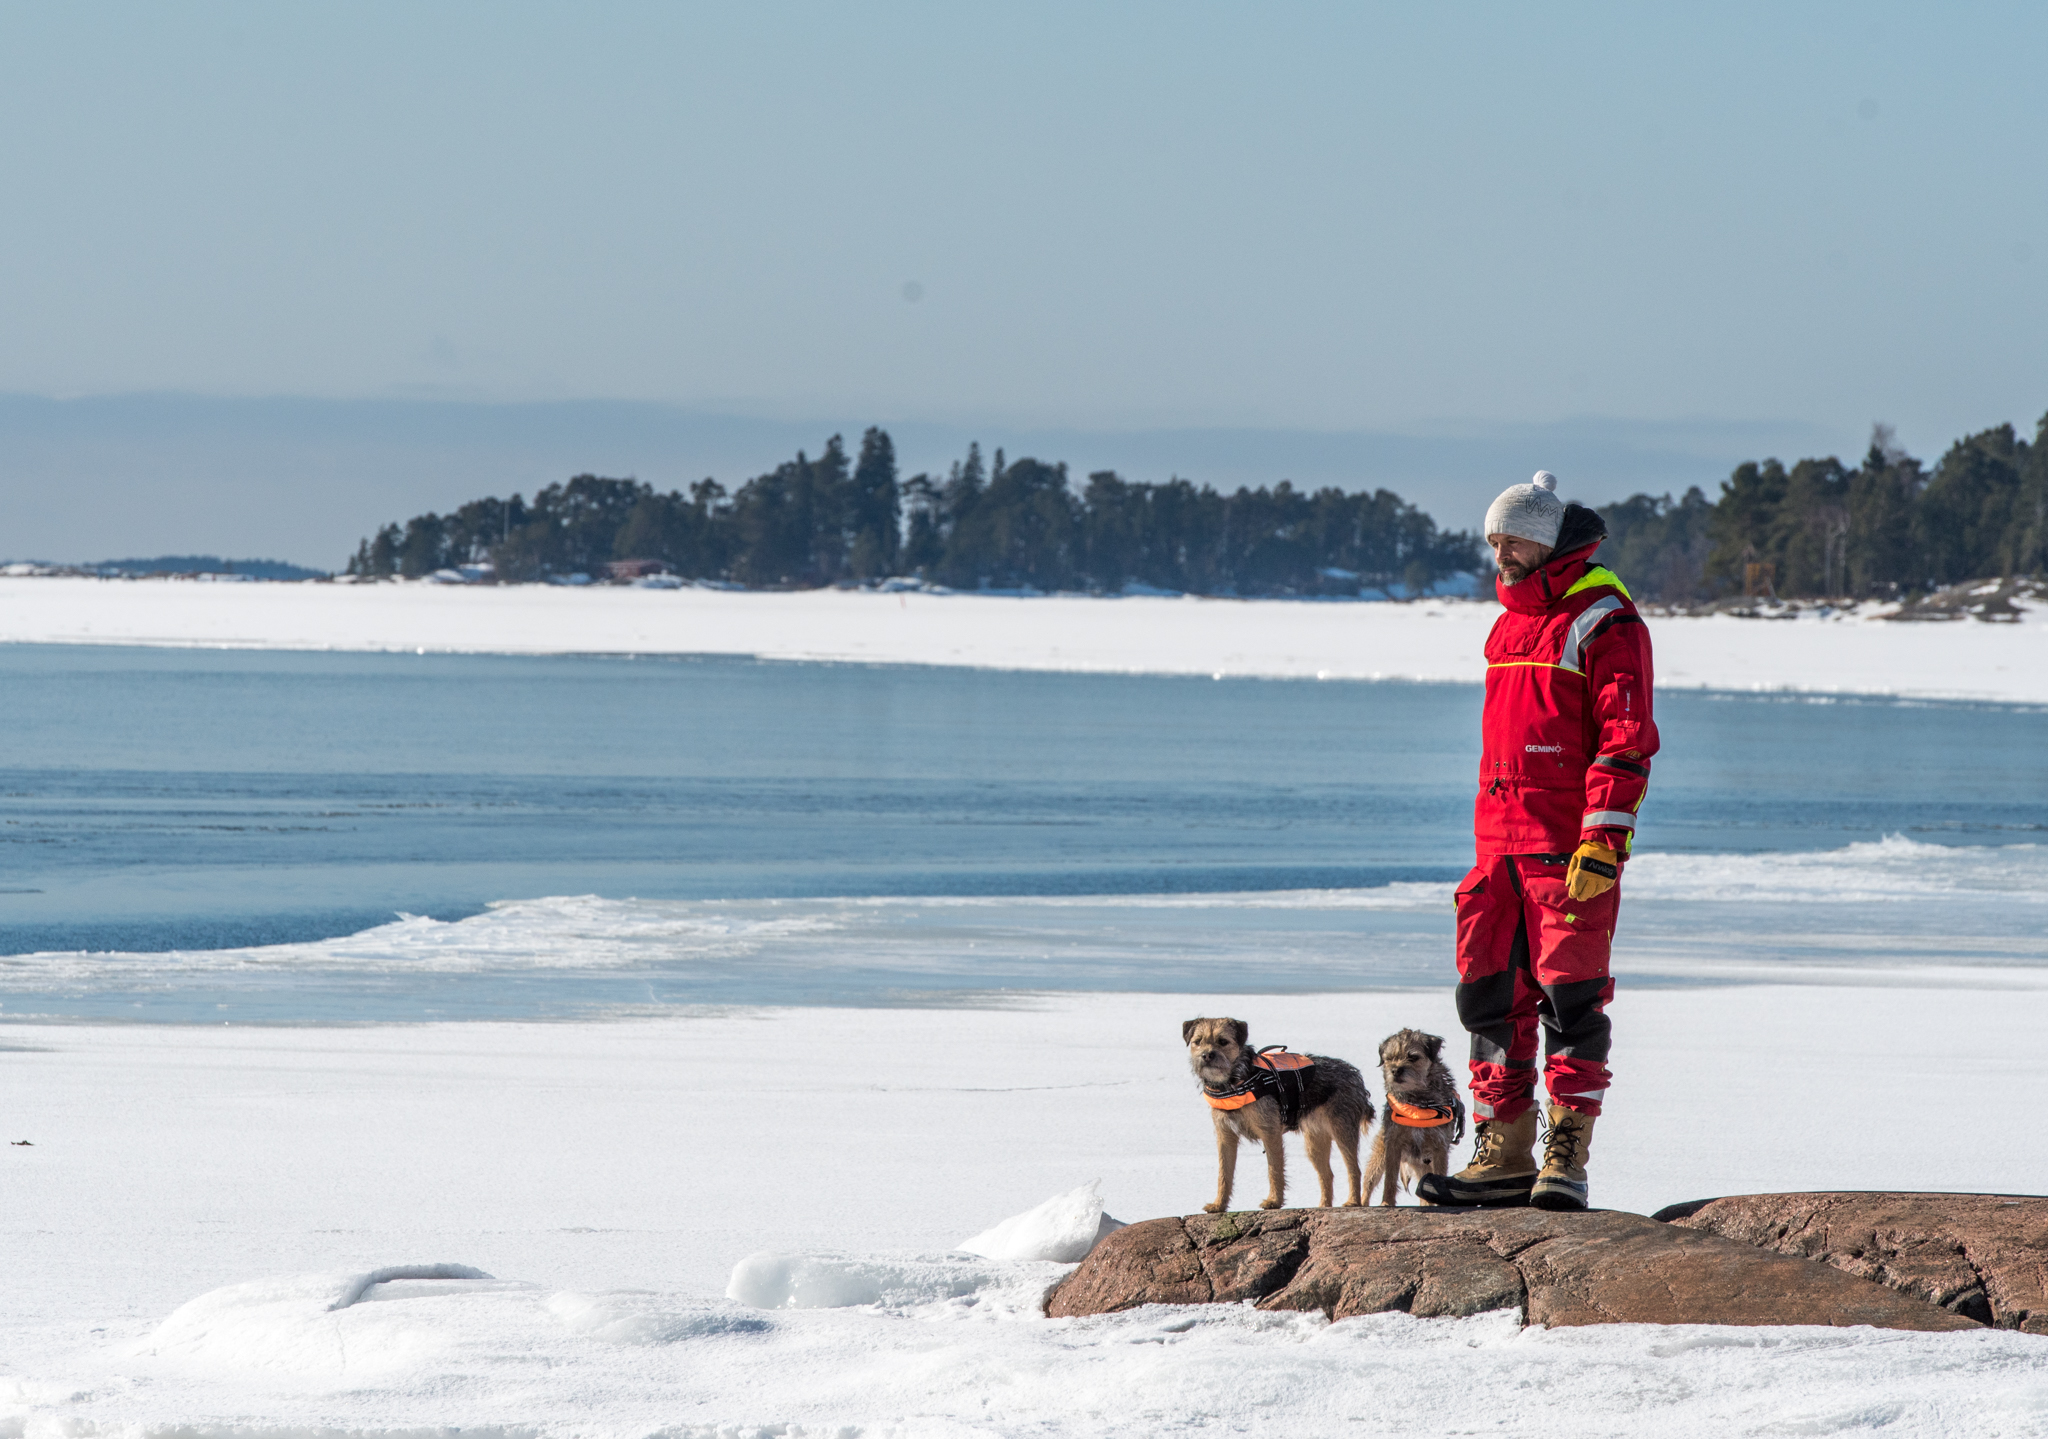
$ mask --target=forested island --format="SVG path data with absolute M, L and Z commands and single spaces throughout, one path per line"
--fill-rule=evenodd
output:
M 425 514 L 364 540 L 348 569 L 358 576 L 421 576 L 459 565 L 488 561 L 503 582 L 574 573 L 601 575 L 612 561 L 652 560 L 683 577 L 787 589 L 911 576 L 960 589 L 1123 590 L 1131 584 L 1212 595 L 1349 594 L 1401 585 L 1413 592 L 1480 565 L 1481 545 L 1471 532 L 1441 532 L 1431 517 L 1390 492 L 1297 491 L 1288 483 L 1225 495 L 1183 480 L 1137 485 L 1107 471 L 1092 473 L 1077 493 L 1066 466 L 1026 459 L 985 462 L 977 444 L 941 478 L 922 473 L 901 480 L 888 433 L 870 427 L 855 458 L 835 435 L 815 458 L 802 454 L 729 493 L 713 479 L 665 494 L 637 481 L 583 475 L 523 498 L 477 500 L 446 516 Z
M 900 477 L 889 434 L 870 427 L 853 457 L 835 435 L 815 458 L 802 454 L 730 492 L 712 478 L 666 494 L 635 480 L 581 475 L 524 498 L 488 498 L 384 527 L 361 543 L 347 570 L 358 578 L 415 577 L 486 563 L 501 582 L 603 574 L 616 562 L 641 561 L 682 577 L 767 588 L 798 588 L 908 576 L 957 589 L 1124 591 L 1133 587 L 1235 596 L 1419 594 L 1460 573 L 1484 570 L 1485 548 L 1473 532 L 1441 530 L 1433 518 L 1391 491 L 1296 490 L 1289 482 L 1227 494 L 1180 479 L 1143 484 L 1100 470 L 1076 486 L 1065 464 L 983 457 L 977 444 L 943 476 Z M 1831 458 L 1742 463 L 1710 498 L 1696 485 L 1679 498 L 1641 494 L 1599 506 L 1612 535 L 1600 555 L 1644 599 L 1682 604 L 1753 592 L 1783 597 L 1893 597 L 1973 578 L 2048 572 L 2048 416 L 2029 445 L 2007 424 L 1957 440 L 1931 470 L 1898 448 L 1883 425 L 1855 468 Z
M 1851 469 L 1836 458 L 1804 459 L 1788 468 L 1775 459 L 1738 465 L 1712 501 L 1696 486 L 1678 500 L 1640 494 L 1600 508 L 1612 534 L 1600 557 L 1646 598 L 1674 602 L 1709 600 L 1730 594 L 1761 593 L 1784 597 L 1892 598 L 1973 579 L 2048 574 L 2048 416 L 2044 416 L 2030 445 L 2005 424 L 1957 440 L 1931 470 L 1896 446 L 1889 427 L 1877 426 L 1861 464 Z

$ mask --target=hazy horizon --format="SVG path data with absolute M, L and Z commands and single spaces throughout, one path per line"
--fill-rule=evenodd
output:
M 2048 409 L 2048 192 L 2029 182 L 2048 112 L 2034 57 L 2048 52 L 2048 9 L 1869 5 L 1420 9 L 1393 5 L 1047 4 L 1013 10 L 917 4 L 364 4 L 323 8 L 196 0 L 189 4 L 0 8 L 0 187 L 8 197 L 0 314 L 0 550 L 58 555 L 105 548 L 256 549 L 332 563 L 374 524 L 594 469 L 668 484 L 751 475 L 836 430 L 889 426 L 913 468 L 945 464 L 969 438 L 1142 479 L 1390 486 L 1445 521 L 1542 465 L 1591 498 L 1714 484 L 1742 458 L 1859 452 L 1875 420 L 1930 458 L 1960 435 Z
M 807 422 L 712 414 L 645 402 L 480 403 L 415 400 L 232 399 L 160 394 L 59 400 L 0 394 L 0 469 L 11 491 L 0 559 L 84 563 L 125 555 L 219 554 L 339 569 L 360 540 L 379 526 L 489 495 L 525 494 L 583 472 L 640 479 L 668 491 L 711 475 L 730 489 L 804 450 L 815 455 L 835 432 L 853 448 L 870 422 L 892 433 L 904 475 L 943 471 L 977 441 L 985 451 L 1069 463 L 1077 484 L 1099 468 L 1151 483 L 1177 476 L 1225 490 L 1291 481 L 1299 488 L 1392 489 L 1431 513 L 1448 529 L 1474 529 L 1493 495 L 1541 466 L 1560 474 L 1566 494 L 1595 503 L 1700 486 L 1710 495 L 1740 459 L 1834 450 L 1858 458 L 1866 433 L 1831 438 L 1810 427 L 1699 422 L 1650 425 L 1575 419 L 1548 425 L 1447 426 L 1437 434 L 1219 429 L 1091 430 L 950 426 L 858 416 Z

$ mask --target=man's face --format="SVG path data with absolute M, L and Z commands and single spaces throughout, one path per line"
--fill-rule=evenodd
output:
M 1494 554 L 1497 566 L 1506 582 L 1512 585 L 1520 582 L 1545 562 L 1552 552 L 1552 548 L 1524 538 L 1496 533 L 1487 537 Z

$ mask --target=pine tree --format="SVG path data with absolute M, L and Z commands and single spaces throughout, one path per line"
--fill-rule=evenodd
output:
M 2003 425 L 1957 441 L 1943 458 L 1927 484 L 1917 512 L 1917 536 L 1932 582 L 1943 584 L 2009 572 L 2018 556 L 2006 536 L 2027 518 L 2019 507 L 2028 446 L 2017 439 L 2011 425 Z
M 1848 502 L 1850 525 L 1847 546 L 1845 593 L 1860 597 L 1894 594 L 1917 583 L 1924 570 L 1917 558 L 1914 531 L 1914 511 L 1926 482 L 1919 463 L 1896 446 L 1890 426 L 1875 425 L 1863 465 L 1850 476 Z
M 864 433 L 860 453 L 853 473 L 849 525 L 852 535 L 848 566 L 853 578 L 875 580 L 895 573 L 900 543 L 900 512 L 896 460 L 891 437 L 879 428 L 871 427 Z

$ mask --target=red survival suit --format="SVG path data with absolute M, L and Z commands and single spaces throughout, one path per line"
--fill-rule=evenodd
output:
M 1513 1121 L 1533 1101 L 1538 1020 L 1545 1034 L 1545 1080 L 1552 1102 L 1597 1117 L 1609 1080 L 1609 954 L 1619 905 L 1619 884 L 1589 901 L 1569 898 L 1565 873 L 1572 852 L 1589 839 L 1627 855 L 1659 738 L 1652 716 L 1652 666 L 1649 633 L 1618 577 L 1590 561 L 1605 532 L 1596 513 L 1575 505 L 1568 508 L 1553 557 L 1517 584 L 1496 583 L 1503 610 L 1488 638 L 1480 791 L 1475 808 L 1476 864 L 1457 891 L 1458 1010 L 1472 1038 L 1470 1067 L 1475 1119 Z

